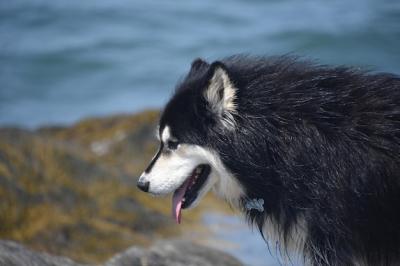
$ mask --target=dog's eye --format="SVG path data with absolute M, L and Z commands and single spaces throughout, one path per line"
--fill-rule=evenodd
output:
M 177 149 L 178 145 L 179 145 L 178 141 L 173 141 L 169 140 L 167 143 L 167 145 L 168 149 L 173 150 Z

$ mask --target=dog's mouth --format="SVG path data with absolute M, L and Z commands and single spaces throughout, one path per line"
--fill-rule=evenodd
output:
M 181 209 L 189 208 L 197 198 L 201 189 L 206 182 L 211 170 L 210 166 L 206 164 L 201 164 L 194 169 L 190 175 L 182 185 L 174 192 L 172 200 L 172 214 L 175 219 L 177 223 L 180 223 L 181 217 Z

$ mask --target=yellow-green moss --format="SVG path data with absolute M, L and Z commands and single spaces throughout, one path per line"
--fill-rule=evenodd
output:
M 200 206 L 186 215 L 184 227 L 177 227 L 170 218 L 171 198 L 154 198 L 135 189 L 136 177 L 144 168 L 157 148 L 154 133 L 159 113 L 155 111 L 147 111 L 136 115 L 126 115 L 103 118 L 86 119 L 68 128 L 44 128 L 34 132 L 11 129 L 0 129 L 0 238 L 13 239 L 23 242 L 36 249 L 67 256 L 82 262 L 99 262 L 132 245 L 146 245 L 156 238 L 175 235 L 186 228 L 198 226 L 199 217 L 204 206 L 224 207 L 214 197 L 207 197 Z M 99 154 L 93 147 L 94 143 L 108 143 L 106 152 Z

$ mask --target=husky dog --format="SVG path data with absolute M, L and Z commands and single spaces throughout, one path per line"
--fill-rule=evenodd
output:
M 196 206 L 204 195 L 211 189 L 234 206 L 243 211 L 250 222 L 258 227 L 263 237 L 271 238 L 280 243 L 285 250 L 295 249 L 303 254 L 305 264 L 316 265 L 400 265 L 400 79 L 396 75 L 369 73 L 346 67 L 330 67 L 318 65 L 287 56 L 270 58 L 260 57 L 233 56 L 210 64 L 200 59 L 194 61 L 188 74 L 178 85 L 175 94 L 166 106 L 161 116 L 158 133 L 160 144 L 158 151 L 138 181 L 139 188 L 154 195 L 166 195 L 173 192 L 172 212 L 178 223 L 181 219 L 181 210 Z

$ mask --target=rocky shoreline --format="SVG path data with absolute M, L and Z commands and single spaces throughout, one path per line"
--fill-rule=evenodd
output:
M 159 111 L 146 111 L 138 114 L 86 119 L 68 127 L 54 126 L 31 130 L 16 128 L 0 128 L 0 239 L 8 239 L 25 245 L 31 249 L 67 257 L 82 263 L 102 263 L 115 254 L 132 246 L 138 248 L 152 245 L 161 239 L 176 238 L 183 234 L 187 227 L 198 228 L 202 212 L 201 205 L 187 215 L 183 226 L 177 226 L 170 217 L 171 199 L 155 199 L 136 189 L 136 179 L 154 153 L 157 147 L 156 139 L 154 135 Z M 212 206 L 223 205 L 213 197 L 207 197 L 201 203 L 208 209 Z
M 101 265 L 106 266 L 213 266 L 217 265 L 232 266 L 241 266 L 242 264 L 235 258 L 220 251 L 186 241 L 182 240 L 166 240 L 158 242 L 146 249 L 134 246 L 123 252 L 117 254 Z M 64 257 L 50 255 L 46 253 L 33 251 L 15 242 L 9 241 L 0 241 L 0 265 L 9 266 L 22 266 L 26 265 L 33 266 L 91 266 L 88 264 L 80 264 L 68 258 Z

